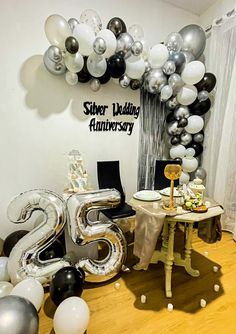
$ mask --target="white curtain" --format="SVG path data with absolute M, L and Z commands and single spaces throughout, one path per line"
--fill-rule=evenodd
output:
M 204 147 L 203 166 L 207 171 L 207 187 L 209 195 L 221 203 L 224 207 L 225 213 L 222 220 L 223 229 L 231 231 L 236 239 L 236 17 L 234 13 L 233 17 L 223 17 L 220 24 L 213 23 L 210 39 L 210 44 L 208 62 L 209 66 L 207 66 L 208 70 L 216 75 L 217 81 L 217 86 L 214 103 L 210 116 L 206 123 Z

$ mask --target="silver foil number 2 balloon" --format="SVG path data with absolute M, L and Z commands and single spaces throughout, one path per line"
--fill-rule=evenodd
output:
M 104 242 L 108 247 L 108 254 L 103 260 L 93 260 L 88 258 L 79 260 L 75 267 L 82 267 L 86 275 L 85 280 L 89 282 L 101 282 L 109 280 L 119 272 L 127 257 L 127 246 L 125 238 L 121 229 L 114 223 L 110 221 L 90 221 L 89 216 L 90 212 L 94 210 L 100 210 L 109 208 L 113 208 L 119 205 L 120 201 L 120 193 L 114 189 L 105 189 L 91 192 L 79 193 L 71 196 L 67 201 L 68 209 L 70 216 L 70 223 L 69 232 L 74 243 L 81 245 L 85 245 L 92 242 Z
M 8 268 L 9 273 L 12 283 L 15 284 L 29 276 L 33 277 L 44 284 L 50 281 L 53 274 L 61 268 L 71 264 L 63 259 L 56 258 L 48 261 L 41 261 L 39 258 L 39 253 L 49 246 L 57 237 L 63 229 L 66 223 L 67 217 L 67 211 L 65 202 L 61 197 L 51 191 L 43 190 L 30 190 L 19 195 L 13 199 L 8 208 L 8 218 L 15 223 L 23 223 L 30 218 L 34 211 L 39 210 L 43 212 L 45 217 L 44 221 L 21 239 L 18 242 L 12 250 L 9 257 Z

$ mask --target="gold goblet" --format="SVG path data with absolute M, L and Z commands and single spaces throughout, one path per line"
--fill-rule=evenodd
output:
M 168 206 L 164 206 L 164 209 L 171 211 L 175 211 L 176 210 L 174 204 L 173 198 L 174 192 L 174 180 L 177 180 L 180 176 L 182 172 L 182 169 L 180 165 L 176 164 L 169 164 L 165 166 L 164 173 L 165 177 L 171 181 L 170 184 L 170 195 L 169 204 Z

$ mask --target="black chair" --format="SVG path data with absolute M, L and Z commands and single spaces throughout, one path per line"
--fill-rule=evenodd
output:
M 115 208 L 111 209 L 101 210 L 102 213 L 111 220 L 124 218 L 133 216 L 137 213 L 132 209 L 132 207 L 125 202 L 125 196 L 121 182 L 120 175 L 119 161 L 98 161 L 97 164 L 97 174 L 99 189 L 114 188 L 120 192 L 121 196 L 121 202 L 119 206 Z
M 179 164 L 180 166 L 180 162 L 175 160 L 156 160 L 155 168 L 154 183 L 154 189 L 156 190 L 160 190 L 165 188 L 170 187 L 170 180 L 167 179 L 164 174 L 164 169 L 167 164 Z M 174 185 L 175 187 L 179 185 L 179 179 L 174 181 Z

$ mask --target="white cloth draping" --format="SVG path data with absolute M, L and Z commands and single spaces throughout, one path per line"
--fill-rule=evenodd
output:
M 233 232 L 236 238 L 236 160 L 235 156 L 236 148 L 236 137 L 235 133 L 236 127 L 236 95 L 235 91 L 236 87 L 236 15 L 232 17 L 224 17 L 220 24 L 213 24 L 211 35 L 209 42 L 210 43 L 209 54 L 207 58 L 208 70 L 216 75 L 217 81 L 217 90 L 213 107 L 211 111 L 207 115 L 208 119 L 206 123 L 205 134 L 203 162 L 203 166 L 206 170 L 208 174 L 207 179 L 207 188 L 209 196 L 213 198 L 223 205 L 225 212 L 222 221 L 223 229 Z

